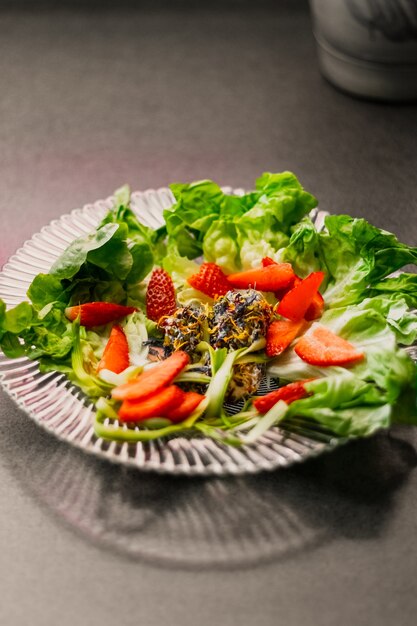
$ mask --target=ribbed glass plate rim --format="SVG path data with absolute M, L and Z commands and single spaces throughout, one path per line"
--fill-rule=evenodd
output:
M 10 359 L 0 352 L 0 382 L 4 390 L 26 414 L 45 430 L 62 440 L 100 458 L 143 470 L 172 474 L 195 476 L 240 475 L 285 467 L 331 450 L 346 441 L 318 428 L 312 429 L 301 426 L 290 431 L 277 427 L 272 428 L 253 445 L 234 448 L 205 437 L 179 437 L 135 444 L 104 440 L 95 435 L 93 427 L 94 406 L 77 387 L 71 384 L 64 374 L 55 372 L 40 374 L 37 362 L 26 358 Z M 29 239 L 5 264 L 0 274 L 0 296 L 10 308 L 26 298 L 26 291 L 35 275 L 41 272 L 47 272 L 55 260 L 74 239 L 92 231 L 114 203 L 114 196 L 74 210 L 52 221 Z M 162 224 L 162 211 L 172 205 L 174 199 L 168 187 L 132 192 L 132 208 L 146 225 L 156 228 Z M 322 227 L 326 213 L 315 208 L 310 215 L 318 228 Z M 245 190 L 222 187 L 225 192 L 241 195 Z

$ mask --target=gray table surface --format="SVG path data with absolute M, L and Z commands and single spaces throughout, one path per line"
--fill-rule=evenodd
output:
M 308 13 L 303 3 L 276 3 L 275 7 L 260 9 L 217 5 L 212 8 L 24 11 L 0 10 L 0 209 L 2 218 L 0 264 L 45 223 L 76 207 L 107 196 L 124 181 L 139 189 L 210 177 L 222 184 L 250 187 L 261 171 L 293 170 L 326 210 L 362 216 L 416 244 L 417 106 L 392 106 L 353 100 L 334 89 L 319 77 Z M 43 432 L 2 393 L 0 401 L 0 623 L 5 625 L 142 624 L 146 626 L 212 624 L 238 626 L 365 624 L 406 625 L 416 624 L 417 520 L 416 429 L 398 429 L 289 470 L 238 479 L 184 480 L 126 471 L 86 456 Z

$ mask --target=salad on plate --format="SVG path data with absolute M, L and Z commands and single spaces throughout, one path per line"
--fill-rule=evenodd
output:
M 10 358 L 26 356 L 38 361 L 41 372 L 61 371 L 95 403 L 94 431 L 101 439 L 134 442 L 177 436 L 204 436 L 232 446 L 255 444 L 273 425 L 289 429 L 304 424 L 342 438 L 367 436 L 394 423 L 416 424 L 416 366 L 407 349 L 417 338 L 417 274 L 398 270 L 417 264 L 417 248 L 400 243 L 394 235 L 349 215 L 328 215 L 319 229 L 311 219 L 318 202 L 289 171 L 277 174 L 265 173 L 257 179 L 254 191 L 240 195 L 228 194 L 210 180 L 169 186 L 176 201 L 163 212 L 164 224 L 156 230 L 144 225 L 132 206 L 127 185 L 115 192 L 114 205 L 92 233 L 74 240 L 47 272 L 36 275 L 27 292 L 28 300 L 8 310 L 0 299 L 0 348 Z

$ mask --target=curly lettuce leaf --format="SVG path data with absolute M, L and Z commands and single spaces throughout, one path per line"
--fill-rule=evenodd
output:
M 69 331 L 70 323 L 60 309 L 51 305 L 45 307 L 39 312 L 27 302 L 22 302 L 13 308 L 7 310 L 4 302 L 0 299 L 0 347 L 7 356 L 14 358 L 26 355 L 31 358 L 38 358 L 42 356 L 47 356 L 60 359 L 66 356 L 72 348 L 72 342 Z
M 367 436 L 381 428 L 386 428 L 395 422 L 404 423 L 404 418 L 395 409 L 396 404 L 410 388 L 415 386 L 416 369 L 414 364 L 405 352 L 380 349 L 369 353 L 365 362 L 350 371 L 346 370 L 306 383 L 306 388 L 312 395 L 292 403 L 286 417 L 291 425 L 291 418 L 305 417 L 327 428 L 339 436 Z M 417 416 L 414 391 L 414 405 L 409 405 L 409 412 L 405 421 L 415 423 Z
M 163 269 L 170 274 L 176 288 L 183 286 L 189 277 L 199 271 L 199 265 L 194 261 L 180 255 L 176 247 L 171 244 L 168 248 L 168 252 L 162 262 Z
M 176 200 L 175 204 L 164 212 L 169 243 L 176 245 L 180 255 L 192 259 L 200 256 L 203 252 L 203 242 L 206 235 L 214 223 L 218 221 L 229 220 L 241 215 L 256 201 L 258 194 L 252 193 L 241 196 L 229 195 L 223 192 L 217 184 L 207 179 L 189 184 L 171 184 L 170 188 Z
M 338 308 L 357 303 L 367 298 L 378 295 L 395 296 L 401 295 L 407 302 L 409 306 L 417 306 L 417 275 L 411 273 L 394 276 L 390 275 L 408 264 L 417 264 L 417 249 L 401 243 L 394 235 L 369 224 L 366 220 L 354 218 L 346 215 L 334 215 L 325 217 L 325 229 L 318 233 L 309 218 L 302 219 L 294 228 L 289 243 L 280 253 L 280 260 L 292 263 L 295 272 L 303 278 L 311 272 L 320 270 L 325 272 L 326 278 L 321 290 L 327 306 Z
M 289 422 L 296 416 L 311 419 L 332 431 L 339 436 L 363 436 L 371 434 L 376 429 L 388 426 L 397 419 L 397 412 L 393 408 L 406 391 L 415 387 L 416 366 L 406 352 L 397 348 L 398 342 L 411 343 L 417 336 L 417 315 L 409 310 L 405 299 L 392 293 L 390 298 L 380 296 L 366 299 L 355 305 L 327 310 L 318 323 L 328 328 L 351 343 L 365 353 L 365 359 L 348 369 L 341 367 L 318 367 L 307 364 L 290 349 L 280 357 L 274 360 L 269 367 L 269 374 L 288 380 L 316 379 L 306 384 L 306 389 L 314 395 L 293 403 L 286 417 Z M 417 416 L 414 411 L 414 417 L 408 418 L 414 421 Z
M 373 282 L 371 286 L 368 289 L 368 293 L 369 297 L 385 296 L 387 298 L 403 298 L 409 307 L 417 308 L 417 274 L 404 272 L 396 276 L 389 277 L 377 282 Z
M 318 323 L 350 342 L 358 349 L 365 353 L 367 363 L 374 353 L 382 352 L 392 356 L 393 363 L 396 357 L 398 343 L 409 344 L 413 343 L 417 337 L 417 314 L 409 310 L 404 299 L 400 296 L 389 299 L 381 297 L 369 298 L 356 305 L 327 310 Z M 290 381 L 334 375 L 345 372 L 345 368 L 335 367 L 318 367 L 306 363 L 290 348 L 282 355 L 271 362 L 268 367 L 269 374 Z M 352 372 L 363 371 L 363 364 L 360 363 L 349 370 Z M 389 362 L 389 356 L 385 356 L 383 361 L 385 368 Z
M 312 403 L 309 405 L 300 403 L 303 401 L 298 401 L 291 406 L 287 414 L 287 419 L 290 426 L 293 416 L 308 418 L 333 432 L 336 435 L 340 437 L 362 437 L 370 435 L 378 430 L 382 428 L 387 428 L 391 423 L 392 409 L 391 405 L 387 404 L 368 406 L 356 406 L 347 408 L 327 407 L 328 396 L 324 391 L 316 398 L 317 406 Z M 323 379 L 330 385 L 332 381 L 332 378 Z
M 378 345 L 393 348 L 399 343 L 410 346 L 417 338 L 417 313 L 409 308 L 406 300 L 401 293 L 393 293 L 388 296 L 383 295 L 367 298 L 358 304 L 338 309 L 328 309 L 319 322 L 329 327 L 332 331 L 350 341 L 356 342 L 363 348 Z
M 255 204 L 244 216 L 242 222 L 250 225 L 254 228 L 263 226 L 266 218 L 272 218 L 270 226 L 274 232 L 279 232 L 289 235 L 292 227 L 313 209 L 317 206 L 317 199 L 303 188 L 295 175 L 290 172 L 286 172 L 275 174 L 266 172 L 256 180 L 256 189 L 261 195 Z
M 71 329 L 71 324 L 60 309 L 54 307 L 42 318 L 38 318 L 33 324 L 20 334 L 24 341 L 26 346 L 27 355 L 34 359 L 46 356 L 55 359 L 62 359 L 66 357 L 72 349 L 73 343 L 73 339 Z
M 232 220 L 226 219 L 214 221 L 205 235 L 202 248 L 205 260 L 209 262 L 215 263 L 221 267 L 224 272 L 229 273 L 237 272 L 241 268 L 240 257 L 240 247 L 238 239 L 238 230 L 236 225 Z
M 68 297 L 62 286 L 61 280 L 55 276 L 49 274 L 39 273 L 33 280 L 27 292 L 27 294 L 36 310 L 41 311 L 46 306 L 52 303 L 61 303 L 63 307 L 67 304 Z
M 328 271 L 322 251 L 320 243 L 320 235 L 310 218 L 304 217 L 294 228 L 290 239 L 287 246 L 281 251 L 280 260 L 291 263 L 296 274 L 303 278 L 312 272 L 319 271 L 323 271 L 328 275 Z
M 25 354 L 25 348 L 19 340 L 19 336 L 26 328 L 31 326 L 35 313 L 32 307 L 26 302 L 22 302 L 12 309 L 6 310 L 6 305 L 0 298 L 0 347 L 6 356 L 10 358 L 17 358 Z
M 417 249 L 403 244 L 392 234 L 377 228 L 363 219 L 359 219 L 344 215 L 326 217 L 325 221 L 326 231 L 320 234 L 320 245 L 326 267 L 329 273 L 329 284 L 323 295 L 328 306 L 339 307 L 358 302 L 367 296 L 367 290 L 393 272 L 409 264 L 417 264 Z
M 241 196 L 230 195 L 223 192 L 220 187 L 211 181 L 202 181 L 186 185 L 175 184 L 170 186 L 177 202 L 163 213 L 166 221 L 169 244 L 175 243 L 180 255 L 192 259 L 199 257 L 202 253 L 207 261 L 217 263 L 225 272 L 232 272 L 251 267 L 267 254 L 271 256 L 279 249 L 286 245 L 292 226 L 318 204 L 316 199 L 303 189 L 297 178 L 290 171 L 279 174 L 264 173 L 257 181 L 255 191 Z
M 180 255 L 192 259 L 202 255 L 202 239 L 213 221 L 217 220 L 220 214 L 222 203 L 225 195 L 217 184 L 207 180 L 188 184 L 171 184 L 170 188 L 175 198 L 176 202 L 173 206 L 163 212 L 168 235 L 168 242 L 176 245 Z

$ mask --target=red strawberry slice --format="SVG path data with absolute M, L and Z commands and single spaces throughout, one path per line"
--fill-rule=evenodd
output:
M 277 290 L 274 294 L 277 299 L 281 300 L 284 295 L 296 284 L 302 280 L 294 274 L 293 280 L 284 288 Z M 277 265 L 278 263 L 270 257 L 264 257 L 262 260 L 262 266 L 265 267 L 272 265 Z
M 168 414 L 183 402 L 185 392 L 175 385 L 166 387 L 150 396 L 141 400 L 124 400 L 118 412 L 119 418 L 123 421 L 129 422 L 132 421 L 140 421 L 154 417 L 161 417 Z
M 270 257 L 267 256 L 262 259 L 262 266 L 265 267 L 272 265 L 276 265 L 278 263 Z
M 279 304 L 277 311 L 282 316 L 294 321 L 302 320 L 318 291 L 318 289 L 324 278 L 324 272 L 313 272 L 303 280 L 299 282 L 289 291 L 285 294 Z
M 276 300 L 282 300 L 283 298 L 291 289 L 303 281 L 303 280 L 296 275 L 294 275 L 294 279 L 291 282 L 286 288 L 280 289 L 274 292 L 274 296 L 278 299 Z
M 171 277 L 163 268 L 156 268 L 152 273 L 147 289 L 146 296 L 146 303 L 147 317 L 158 323 L 161 317 L 173 314 L 177 307 L 176 301 L 175 288 Z
M 187 279 L 189 284 L 194 288 L 208 296 L 214 298 L 225 295 L 231 288 L 226 276 L 218 265 L 214 263 L 203 263 L 200 268 L 198 273 L 194 274 Z
M 318 291 L 314 296 L 312 301 L 307 310 L 304 317 L 307 321 L 311 321 L 319 318 L 323 314 L 324 306 L 324 299 Z M 283 289 L 277 290 L 274 294 L 277 300 L 281 300 L 285 296 L 288 291 L 296 286 L 303 280 L 294 274 L 294 280 L 288 287 Z M 269 257 L 262 258 L 262 264 L 264 267 L 275 264 L 277 262 Z
M 304 318 L 308 321 L 312 321 L 317 319 L 322 316 L 324 309 L 324 300 L 320 292 L 317 292 L 312 301 L 305 314 Z
M 103 369 L 107 369 L 118 374 L 126 369 L 129 365 L 129 348 L 126 336 L 122 328 L 118 325 L 114 325 L 111 331 L 110 336 L 105 348 L 101 359 L 97 367 L 98 372 Z
M 177 423 L 182 421 L 192 414 L 205 397 L 205 396 L 200 394 L 191 391 L 184 394 L 184 398 L 182 402 L 177 406 L 173 409 L 166 413 L 165 416 L 171 420 L 172 422 Z
M 304 321 L 295 322 L 287 320 L 281 320 L 279 321 L 275 321 L 270 324 L 267 330 L 266 339 L 266 346 L 265 350 L 268 357 L 275 357 L 281 354 L 301 332 L 305 325 Z
M 188 354 L 182 351 L 177 351 L 165 360 L 159 363 L 150 369 L 144 372 L 135 379 L 117 387 L 112 390 L 112 397 L 118 400 L 124 400 L 128 399 L 137 401 L 147 397 L 171 384 L 190 361 Z
M 306 362 L 313 365 L 324 366 L 347 366 L 352 365 L 364 359 L 364 353 L 358 350 L 351 344 L 323 326 L 318 325 L 307 334 L 302 337 L 297 343 L 294 349 L 297 355 Z
M 226 276 L 230 285 L 238 289 L 254 288 L 263 291 L 270 291 L 274 292 L 279 289 L 287 287 L 294 279 L 294 273 L 290 263 L 286 263 L 269 264 L 267 266 L 233 274 Z
M 253 403 L 258 412 L 262 414 L 266 413 L 280 400 L 284 400 L 288 405 L 295 401 L 303 398 L 309 395 L 304 385 L 312 379 L 307 380 L 301 381 L 291 383 L 255 400 Z
M 324 308 L 324 300 L 322 296 L 318 290 L 315 295 L 304 316 L 307 321 L 311 321 L 319 318 L 323 314 Z M 293 283 L 285 289 L 278 290 L 274 294 L 278 300 L 282 300 L 288 291 L 296 286 L 302 282 L 302 279 L 297 276 L 295 276 Z
M 107 302 L 92 302 L 65 308 L 65 314 L 68 319 L 73 321 L 80 317 L 80 324 L 87 327 L 91 327 L 103 325 L 115 321 L 132 313 L 137 309 L 134 307 L 120 305 Z

